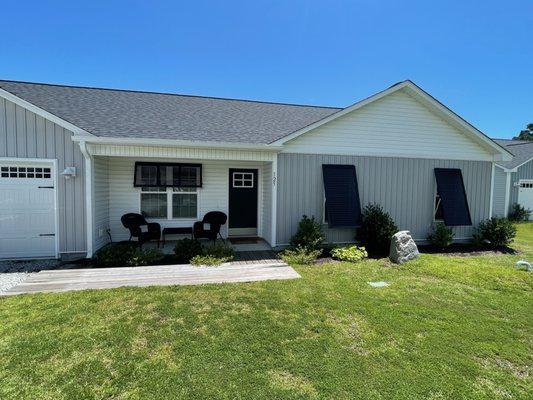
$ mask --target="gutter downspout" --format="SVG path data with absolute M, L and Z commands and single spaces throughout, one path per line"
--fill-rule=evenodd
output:
M 494 193 L 495 187 L 494 189 L 495 171 L 495 164 L 493 161 L 491 164 L 491 188 L 489 204 L 489 218 L 492 218 L 493 214 L 493 201 Z
M 85 160 L 85 183 L 86 227 L 87 253 L 86 258 L 91 258 L 93 255 L 93 160 L 87 148 L 85 141 L 80 141 L 79 144 L 80 148 Z
M 272 181 L 271 183 L 272 187 L 271 194 L 272 198 L 271 203 L 271 247 L 275 248 L 277 245 L 277 197 L 278 175 L 278 154 L 274 154 L 272 161 Z

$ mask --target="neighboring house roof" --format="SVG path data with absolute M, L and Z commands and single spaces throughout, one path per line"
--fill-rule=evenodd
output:
M 512 140 L 508 139 L 494 139 L 494 141 L 504 147 L 510 152 L 512 153 L 514 157 L 511 161 L 503 162 L 499 161 L 497 164 L 507 169 L 512 169 L 520 166 L 528 161 L 533 159 L 533 141 Z
M 0 80 L 0 88 L 96 136 L 119 138 L 143 138 L 225 142 L 241 142 L 253 144 L 268 144 L 339 111 L 340 108 L 288 104 L 161 93 L 70 86 Z

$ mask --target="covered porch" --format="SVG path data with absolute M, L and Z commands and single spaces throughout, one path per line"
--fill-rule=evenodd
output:
M 200 221 L 209 211 L 221 211 L 227 215 L 227 223 L 221 227 L 221 236 L 226 239 L 258 239 L 248 243 L 232 240 L 232 246 L 238 251 L 267 251 L 276 246 L 275 230 L 276 222 L 272 216 L 276 214 L 276 181 L 277 153 L 272 151 L 231 150 L 179 147 L 163 147 L 98 144 L 87 144 L 86 148 L 91 164 L 92 184 L 87 190 L 91 206 L 89 210 L 91 225 L 88 229 L 92 238 L 92 253 L 111 241 L 116 242 L 130 239 L 129 231 L 122 225 L 121 218 L 126 213 L 136 213 L 144 215 L 147 221 L 159 223 L 162 231 L 166 228 L 191 228 L 196 221 Z M 166 232 L 163 252 L 172 252 L 176 240 L 186 237 L 191 237 L 191 233 L 174 234 Z

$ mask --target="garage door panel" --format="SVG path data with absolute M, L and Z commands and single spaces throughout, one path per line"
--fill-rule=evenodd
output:
M 5 161 L 0 167 L 0 258 L 55 257 L 55 233 L 55 205 L 54 172 L 50 166 L 42 164 L 31 165 L 20 162 L 7 165 L 7 170 Z M 31 174 L 31 178 L 27 177 Z

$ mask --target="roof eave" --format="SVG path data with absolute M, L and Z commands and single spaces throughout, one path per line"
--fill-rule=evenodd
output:
M 135 138 L 100 137 L 96 136 L 88 137 L 84 135 L 74 135 L 71 140 L 78 142 L 83 142 L 95 144 L 123 145 L 144 146 L 157 146 L 172 147 L 195 148 L 211 148 L 216 149 L 260 151 L 279 152 L 283 149 L 283 146 L 268 144 L 253 144 L 241 142 L 196 141 L 172 139 Z

